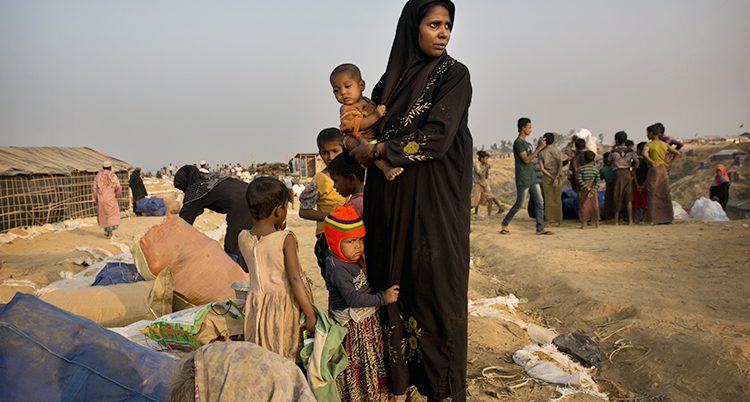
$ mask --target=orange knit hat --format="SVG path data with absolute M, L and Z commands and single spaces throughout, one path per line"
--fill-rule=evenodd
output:
M 352 263 L 357 261 L 352 261 L 344 257 L 340 247 L 341 241 L 347 238 L 360 238 L 365 236 L 365 228 L 362 220 L 352 206 L 344 205 L 337 208 L 328 215 L 324 221 L 324 231 L 328 246 L 337 257 L 343 261 Z

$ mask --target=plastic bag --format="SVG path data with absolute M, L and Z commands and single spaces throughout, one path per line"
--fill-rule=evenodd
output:
M 687 220 L 691 219 L 690 215 L 684 210 L 680 204 L 672 200 L 673 212 L 674 213 L 673 218 L 676 220 Z
M 158 342 L 161 346 L 166 348 L 190 351 L 217 340 L 225 340 L 243 334 L 245 316 L 243 310 L 243 305 L 237 304 L 235 300 L 223 301 L 175 312 L 159 318 L 142 330 L 146 337 Z
M 704 197 L 702 197 L 695 201 L 691 210 L 692 215 L 694 219 L 704 221 L 728 221 L 729 219 L 725 212 L 719 203 Z

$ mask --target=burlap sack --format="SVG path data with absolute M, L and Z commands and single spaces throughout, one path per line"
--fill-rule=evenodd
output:
M 156 318 L 150 311 L 148 300 L 154 281 L 141 281 L 140 282 L 107 286 L 94 286 L 85 288 L 61 289 L 42 295 L 41 299 L 64 310 L 89 319 L 105 327 L 116 327 L 125 326 L 140 320 L 152 320 Z
M 247 275 L 224 251 L 218 242 L 208 237 L 177 216 L 167 216 L 164 222 L 151 228 L 140 240 L 140 245 L 151 273 L 156 276 L 167 266 L 171 267 L 175 293 L 179 293 L 189 302 L 196 305 L 201 305 L 221 300 L 232 299 L 235 295 L 231 287 L 232 282 L 248 279 Z

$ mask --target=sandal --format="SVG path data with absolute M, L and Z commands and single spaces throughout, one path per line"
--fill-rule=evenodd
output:
M 537 235 L 553 235 L 553 232 L 545 230 L 546 231 L 543 231 L 537 232 Z
M 506 229 L 500 229 L 502 230 L 498 231 L 499 234 L 504 235 L 510 234 L 510 231 Z

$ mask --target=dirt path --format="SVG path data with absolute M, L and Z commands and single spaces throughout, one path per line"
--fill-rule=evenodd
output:
M 615 342 L 633 347 L 620 350 L 603 365 L 599 378 L 615 381 L 641 396 L 661 395 L 671 400 L 740 400 L 750 392 L 750 252 L 748 245 L 750 231 L 747 221 L 720 223 L 688 223 L 659 226 L 603 226 L 598 229 L 579 230 L 571 223 L 555 230 L 556 236 L 535 236 L 531 220 L 516 221 L 511 236 L 498 236 L 499 217 L 473 223 L 472 248 L 480 272 L 494 277 L 509 291 L 529 300 L 528 310 L 542 312 L 547 322 L 561 332 L 578 330 L 590 335 L 599 334 L 605 339 L 599 343 L 608 356 L 616 350 Z

